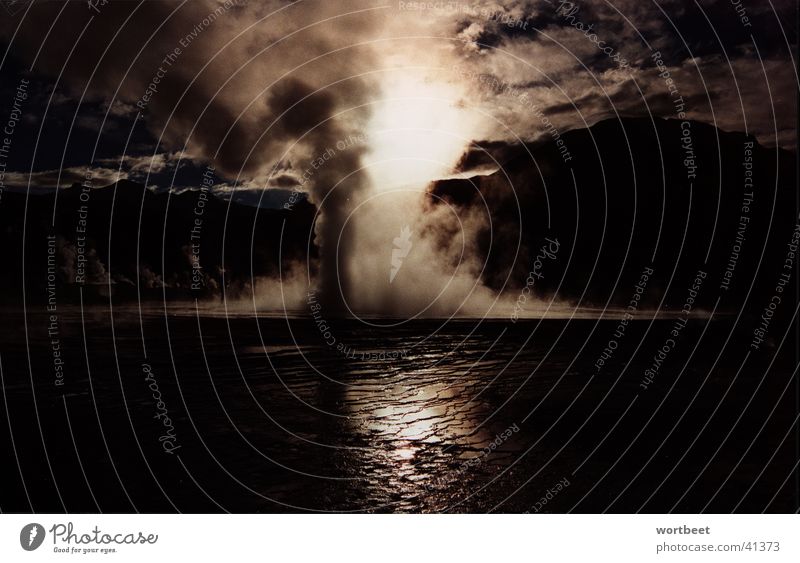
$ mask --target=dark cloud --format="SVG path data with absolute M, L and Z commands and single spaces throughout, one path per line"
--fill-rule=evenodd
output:
M 321 56 L 351 41 L 344 31 L 356 32 L 367 23 L 359 16 L 332 20 L 312 30 L 286 38 L 287 32 L 314 21 L 299 17 L 298 8 L 280 3 L 252 5 L 205 0 L 182 3 L 154 1 L 141 3 L 111 2 L 101 7 L 99 15 L 80 2 L 69 3 L 62 11 L 61 3 L 45 2 L 32 6 L 16 35 L 10 52 L 20 68 L 32 64 L 35 71 L 53 77 L 62 74 L 58 89 L 68 92 L 68 100 L 72 105 L 85 92 L 83 103 L 110 102 L 116 116 L 131 111 L 142 111 L 149 132 L 173 150 L 187 144 L 189 151 L 218 163 L 219 167 L 235 175 L 241 170 L 252 172 L 264 167 L 278 149 L 271 133 L 262 135 L 276 117 L 265 102 L 271 86 L 281 88 L 282 75 L 293 81 L 292 69 L 307 64 L 301 74 L 314 77 L 313 87 L 329 88 L 352 103 L 364 98 L 367 85 L 356 77 L 331 86 L 337 79 L 346 78 L 344 60 L 309 63 L 309 59 Z M 77 123 L 99 132 L 102 112 L 81 114 Z M 0 23 L 0 34 L 7 40 L 14 34 L 18 21 L 7 18 Z M 347 53 L 349 62 L 369 60 L 368 49 L 355 49 Z M 314 10 L 315 18 L 324 19 L 337 13 L 327 8 Z M 58 31 L 43 41 L 39 31 L 53 25 Z M 288 8 L 260 23 L 258 16 L 268 11 Z M 250 32 L 236 37 L 252 23 Z
M 5 185 L 10 188 L 20 190 L 27 189 L 29 183 L 34 193 L 45 189 L 49 190 L 68 187 L 84 182 L 86 175 L 86 167 L 71 167 L 62 169 L 47 170 L 30 173 L 9 171 L 4 174 L 3 179 Z M 95 167 L 92 171 L 92 180 L 94 187 L 103 187 L 113 183 L 120 179 L 128 179 L 128 174 L 113 168 Z
M 76 130 L 97 136 L 101 130 L 121 141 L 138 113 L 153 142 L 138 142 L 137 147 L 151 145 L 153 152 L 184 151 L 193 160 L 213 163 L 222 177 L 244 181 L 262 175 L 294 145 L 299 159 L 310 158 L 366 121 L 368 111 L 348 108 L 362 106 L 378 89 L 358 73 L 372 66 L 372 49 L 352 45 L 363 32 L 376 29 L 374 17 L 362 9 L 372 7 L 368 1 L 349 6 L 350 16 L 330 4 L 291 5 L 280 2 L 249 3 L 194 0 L 187 2 L 110 2 L 94 12 L 82 2 L 43 2 L 32 6 L 24 20 L 5 18 L 0 24 L 0 37 L 13 41 L 11 52 L 20 67 L 32 65 L 36 74 L 62 78 L 56 87 L 78 114 Z M 352 150 L 314 177 L 309 187 L 314 201 L 321 206 L 317 243 L 335 242 L 341 222 L 364 184 L 357 174 L 333 189 L 340 179 L 359 167 L 360 151 Z M 334 282 L 340 275 L 347 290 L 346 270 L 337 273 L 334 248 L 322 251 L 322 293 L 339 294 Z M 104 111 L 85 111 L 84 104 L 96 104 L 125 123 L 103 122 Z M 112 153 L 105 152 L 100 158 L 115 158 L 123 153 L 120 146 Z M 54 146 L 66 147 L 72 145 L 61 135 Z M 41 30 L 52 27 L 57 31 L 43 40 Z M 164 171 L 160 168 L 151 172 L 149 184 L 160 179 L 152 177 Z M 55 119 L 69 119 L 69 114 L 61 109 Z M 81 153 L 84 164 L 92 159 L 85 149 Z M 276 182 L 289 185 L 286 175 Z M 95 146 L 91 140 L 81 146 Z
M 284 188 L 293 188 L 299 186 L 299 181 L 295 178 L 286 174 L 283 174 L 272 178 L 272 184 L 277 187 Z
M 522 146 L 501 141 L 477 141 L 470 146 L 461 157 L 456 165 L 454 170 L 459 173 L 466 173 L 478 171 L 486 171 L 496 169 L 509 161 L 519 157 L 524 150 Z
M 352 293 L 348 252 L 353 242 L 342 226 L 372 187 L 361 168 L 376 143 L 353 147 L 314 167 L 312 163 L 351 134 L 371 133 L 371 103 L 383 103 L 399 90 L 454 98 L 445 105 L 458 108 L 457 147 L 448 153 L 444 169 L 485 174 L 499 163 L 515 161 L 552 134 L 565 134 L 614 116 L 676 117 L 672 96 L 652 59 L 650 47 L 659 51 L 692 120 L 754 135 L 765 145 L 795 146 L 796 76 L 788 55 L 796 42 L 793 2 L 776 2 L 777 15 L 768 4 L 746 3 L 753 29 L 744 26 L 729 0 L 702 2 L 709 24 L 694 3 L 685 0 L 592 2 L 530 1 L 507 0 L 475 3 L 476 11 L 410 13 L 362 0 L 350 3 L 271 1 L 227 4 L 220 0 L 192 0 L 186 3 L 157 1 L 107 3 L 96 14 L 83 3 L 36 2 L 27 12 L 0 20 L 0 37 L 10 53 L 1 71 L 0 99 L 7 108 L 21 77 L 31 79 L 31 91 L 9 160 L 7 180 L 27 183 L 27 171 L 33 169 L 32 184 L 52 188 L 77 179 L 89 165 L 105 183 L 107 171 L 154 187 L 182 191 L 200 185 L 206 165 L 214 166 L 218 194 L 250 205 L 254 201 L 281 202 L 291 190 L 303 190 L 320 212 L 312 234 L 314 244 L 320 245 L 318 283 L 327 308 L 341 308 L 341 296 Z M 392 82 L 393 71 L 406 67 L 421 69 L 415 80 Z M 574 16 L 571 20 L 557 10 L 569 6 Z M 433 124 L 440 115 L 433 113 L 424 117 Z M 607 49 L 628 61 L 625 67 Z M 776 25 L 783 24 L 790 46 Z M 500 87 L 475 77 L 491 77 Z M 581 31 L 591 25 L 595 38 Z M 446 74 L 457 65 L 465 72 Z

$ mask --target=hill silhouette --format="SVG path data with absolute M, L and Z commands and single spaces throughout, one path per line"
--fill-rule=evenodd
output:
M 787 245 L 797 222 L 796 155 L 786 150 L 762 147 L 751 135 L 724 132 L 706 124 L 665 119 L 634 118 L 602 121 L 589 128 L 569 131 L 560 136 L 573 158 L 565 163 L 557 144 L 548 136 L 547 142 L 523 144 L 479 143 L 462 158 L 462 169 L 488 163 L 493 156 L 503 167 L 492 174 L 440 181 L 431 185 L 431 192 L 461 210 L 488 208 L 491 220 L 480 237 L 480 257 L 487 262 L 485 283 L 494 288 L 524 285 L 534 255 L 546 237 L 557 237 L 562 246 L 558 257 L 535 286 L 540 296 L 554 295 L 586 305 L 627 304 L 645 267 L 654 269 L 645 297 L 647 304 L 680 307 L 699 269 L 708 274 L 701 300 L 706 306 L 713 305 L 716 295 L 723 295 L 722 306 L 733 306 L 744 299 L 755 277 L 755 290 L 771 293 L 787 252 Z M 693 161 L 687 159 L 684 130 L 689 131 Z M 752 188 L 745 184 L 746 163 L 752 172 Z M 726 289 L 719 288 L 733 262 Z

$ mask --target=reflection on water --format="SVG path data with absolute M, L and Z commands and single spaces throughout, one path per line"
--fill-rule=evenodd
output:
M 382 446 L 365 452 L 364 462 L 370 465 L 387 466 L 391 468 L 381 483 L 398 486 L 405 481 L 432 481 L 436 470 L 446 471 L 452 461 L 480 448 L 490 440 L 489 432 L 482 425 L 481 414 L 485 415 L 489 412 L 485 404 L 475 401 L 465 403 L 468 386 L 436 382 L 435 370 L 430 369 L 404 375 L 406 383 L 386 385 L 377 390 L 377 395 L 368 390 L 347 390 L 346 399 L 350 415 L 364 422 L 352 430 L 365 434 L 368 441 Z
M 652 492 L 649 483 L 663 479 L 664 460 L 678 459 L 706 422 L 707 410 L 684 411 L 704 381 L 702 362 L 713 360 L 714 354 L 696 354 L 692 372 L 681 378 L 666 365 L 663 380 L 677 383 L 663 404 L 666 388 L 639 398 L 631 409 L 648 355 L 631 360 L 622 353 L 597 377 L 591 366 L 617 321 L 455 322 L 417 321 L 390 328 L 365 329 L 356 322 L 335 323 L 336 339 L 374 359 L 375 353 L 406 350 L 399 358 L 383 361 L 344 356 L 323 342 L 312 320 L 179 315 L 147 315 L 117 314 L 112 339 L 108 312 L 89 311 L 85 315 L 62 313 L 60 327 L 65 386 L 54 387 L 46 316 L 28 318 L 29 357 L 21 317 L 10 316 L 3 342 L 2 373 L 16 444 L 46 444 L 48 460 L 41 446 L 24 449 L 20 463 L 37 471 L 36 510 L 62 512 L 52 475 L 69 511 L 97 511 L 92 498 L 103 498 L 103 511 L 387 511 L 529 511 L 548 489 L 568 477 L 570 484 L 547 509 L 555 511 L 603 509 L 625 487 L 632 499 L 618 502 L 619 511 L 636 511 Z M 141 376 L 144 359 L 152 367 L 182 446 L 177 455 L 165 455 L 161 446 L 152 395 Z M 728 392 L 721 377 L 705 387 L 707 404 L 715 404 L 714 392 L 728 400 L 714 417 L 731 429 L 743 406 L 730 402 L 753 392 Z M 671 321 L 632 323 L 629 338 L 647 350 L 660 343 Z M 680 415 L 685 439 L 664 444 L 661 429 L 672 428 Z M 725 325 L 705 331 L 703 338 L 712 347 L 728 338 Z M 685 490 L 696 475 L 674 472 L 676 484 L 664 491 Z M 730 485 L 755 482 L 752 474 L 730 476 Z M 26 510 L 26 498 L 8 500 L 4 506 Z M 681 367 L 686 347 L 670 359 Z M 715 373 L 733 372 L 730 366 L 715 364 Z M 696 340 L 704 326 L 687 326 Z M 702 495 L 686 495 L 687 502 L 702 502 Z M 762 390 L 768 412 L 775 405 Z M 664 447 L 650 464 L 654 447 Z M 714 463 L 740 459 L 732 454 Z M 637 438 L 643 446 L 627 449 Z M 38 410 L 33 410 L 32 381 Z M 717 473 L 729 477 L 727 465 Z
M 502 325 L 473 332 L 474 323 L 453 323 L 457 330 L 435 331 L 440 322 L 365 331 L 356 323 L 339 323 L 335 328 L 337 341 L 360 352 L 352 357 L 343 357 L 332 347 L 322 345 L 316 329 L 296 320 L 287 331 L 291 346 L 282 342 L 272 321 L 261 321 L 270 342 L 265 346 L 237 346 L 238 361 L 256 400 L 271 417 L 307 442 L 294 451 L 300 455 L 287 459 L 288 443 L 275 452 L 292 469 L 320 477 L 303 482 L 303 495 L 318 491 L 327 510 L 442 510 L 452 507 L 499 476 L 524 445 L 517 435 L 482 459 L 482 452 L 505 428 L 522 422 L 519 406 L 498 410 L 503 401 L 517 393 L 534 362 L 506 365 L 520 346 L 497 341 Z M 398 350 L 406 353 L 387 362 L 366 359 Z M 465 462 L 481 457 L 481 463 L 469 467 L 469 472 L 458 472 Z M 245 398 L 241 413 L 245 414 L 253 399 Z M 296 488 L 288 502 L 298 502 Z

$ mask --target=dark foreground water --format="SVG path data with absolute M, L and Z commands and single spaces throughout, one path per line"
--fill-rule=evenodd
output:
M 321 332 L 314 320 L 199 315 L 189 308 L 167 315 L 158 310 L 139 317 L 137 310 L 100 310 L 59 312 L 55 331 L 48 335 L 48 316 L 6 312 L 0 348 L 4 394 L 0 431 L 5 458 L 0 507 L 4 512 L 171 511 L 293 512 L 297 511 L 454 512 L 662 512 L 795 511 L 797 507 L 797 387 L 793 379 L 794 343 L 774 341 L 757 354 L 746 354 L 754 321 L 691 319 L 646 386 L 641 383 L 673 328 L 674 320 L 635 320 L 615 339 L 619 320 L 477 321 L 416 321 L 372 328 L 353 321 L 333 323 Z M 611 338 L 618 344 L 598 370 L 597 362 Z

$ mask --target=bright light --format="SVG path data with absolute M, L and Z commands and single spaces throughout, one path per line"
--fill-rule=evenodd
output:
M 444 83 L 435 83 L 425 79 L 415 70 L 393 72 L 384 84 L 385 99 L 373 107 L 374 113 L 369 129 L 369 152 L 365 161 L 376 190 L 380 191 L 428 182 L 448 174 L 474 135 L 475 118 L 465 109 L 457 106 L 460 94 L 455 85 Z

